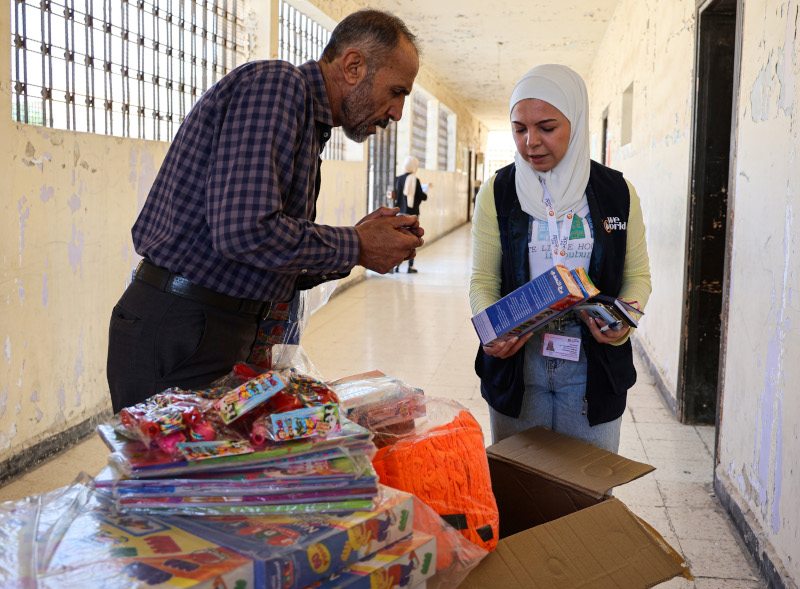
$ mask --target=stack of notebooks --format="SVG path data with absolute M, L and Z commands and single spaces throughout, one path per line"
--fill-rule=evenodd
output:
M 417 587 L 437 572 L 436 538 L 414 529 L 414 501 L 412 495 L 381 487 L 375 507 L 368 511 L 260 516 L 246 515 L 219 517 L 159 516 L 118 513 L 105 497 L 81 483 L 63 489 L 0 505 L 0 585 L 11 588 L 124 587 L 129 589 L 150 587 L 206 589 L 256 587 L 291 589 L 314 587 L 360 589 Z
M 218 456 L 204 455 L 180 460 L 145 444 L 122 436 L 110 425 L 99 425 L 98 432 L 111 451 L 110 465 L 95 478 L 94 484 L 97 491 L 108 497 L 120 512 L 187 514 L 268 514 L 370 509 L 377 491 L 377 478 L 370 462 L 376 450 L 369 431 L 343 418 L 340 430 L 323 437 L 315 437 L 279 442 L 267 441 L 259 447 L 243 440 L 233 453 Z

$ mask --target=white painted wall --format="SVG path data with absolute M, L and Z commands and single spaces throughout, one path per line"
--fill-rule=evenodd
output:
M 794 227 L 794 206 L 800 207 L 800 167 L 797 160 L 800 143 L 800 77 L 800 7 L 797 1 L 748 0 L 744 5 L 744 29 L 736 138 L 735 183 L 731 193 L 734 209 L 725 385 L 717 473 L 741 508 L 752 513 L 770 545 L 793 579 L 800 579 L 800 417 L 800 398 L 797 385 L 800 380 L 800 337 L 791 328 L 798 320 L 799 301 L 793 294 L 800 286 L 800 260 L 798 256 L 798 227 Z
M 717 477 L 748 518 L 773 562 L 791 578 L 800 579 L 800 425 L 800 400 L 795 387 L 800 380 L 800 339 L 790 331 L 799 303 L 793 294 L 800 281 L 794 206 L 800 203 L 800 167 L 797 160 L 800 137 L 800 112 L 793 109 L 800 101 L 800 44 L 797 40 L 800 12 L 798 1 L 747 0 L 744 4 L 740 86 L 735 139 L 737 148 L 730 197 L 733 208 L 731 266 L 724 380 Z M 677 384 L 684 284 L 686 215 L 690 173 L 695 37 L 694 0 L 658 0 L 648 3 L 622 0 L 608 29 L 589 80 L 594 156 L 599 156 L 602 111 L 608 106 L 611 135 L 611 164 L 632 181 L 642 199 L 654 289 L 638 335 L 674 396 Z M 633 142 L 620 148 L 620 115 L 623 91 L 633 82 Z
M 591 77 L 587 81 L 590 103 L 593 158 L 600 160 L 602 114 L 608 108 L 608 126 L 611 137 L 611 167 L 622 171 L 635 188 L 641 199 L 651 266 L 653 290 L 637 335 L 651 353 L 673 393 L 677 385 L 685 261 L 685 240 L 692 116 L 694 43 L 694 1 L 658 0 L 650 3 L 622 0 L 615 13 L 594 63 Z M 623 93 L 633 83 L 633 141 L 621 147 Z

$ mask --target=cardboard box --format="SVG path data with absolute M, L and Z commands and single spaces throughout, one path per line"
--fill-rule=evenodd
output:
M 403 538 L 411 532 L 413 523 L 413 495 L 381 486 L 381 498 L 378 509 L 372 511 L 263 516 L 176 517 L 162 518 L 171 524 L 238 552 L 254 561 L 255 587 L 273 587 L 281 589 L 299 589 L 327 576 Z
M 417 588 L 436 573 L 436 537 L 414 531 L 413 535 L 384 548 L 374 554 L 351 565 L 323 580 L 314 584 L 310 587 L 326 589 L 372 589 Z
M 493 586 L 508 589 L 592 587 L 627 588 L 650 587 L 678 575 L 691 578 L 682 558 L 649 526 L 637 518 L 621 501 L 605 494 L 613 487 L 636 479 L 654 470 L 652 466 L 636 462 L 542 427 L 537 427 L 492 445 L 487 450 L 493 487 L 500 515 L 500 539 L 496 551 L 490 553 L 470 574 L 459 589 L 480 589 Z
M 501 341 L 523 335 L 551 321 L 578 303 L 586 299 L 585 291 L 576 282 L 575 277 L 566 266 L 558 265 L 531 280 L 472 317 L 473 325 L 483 345 L 488 345 L 496 341 Z

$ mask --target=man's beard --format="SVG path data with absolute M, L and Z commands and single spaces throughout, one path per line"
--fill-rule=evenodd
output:
M 367 140 L 370 134 L 368 128 L 374 125 L 386 128 L 391 119 L 377 120 L 370 119 L 375 109 L 371 96 L 375 74 L 374 70 L 368 73 L 364 80 L 359 84 L 342 100 L 342 126 L 344 133 L 350 140 L 361 143 Z

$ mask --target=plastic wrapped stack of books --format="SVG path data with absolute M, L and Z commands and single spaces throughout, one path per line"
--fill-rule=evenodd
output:
M 168 390 L 124 411 L 97 430 L 112 451 L 108 467 L 88 484 L 75 484 L 57 492 L 0 505 L 0 537 L 9 549 L 0 549 L 0 580 L 9 587 L 94 585 L 121 587 L 271 587 L 289 589 L 308 587 L 421 587 L 442 568 L 442 554 L 437 554 L 437 539 L 447 538 L 449 552 L 465 539 L 411 494 L 380 485 L 371 462 L 376 453 L 375 432 L 395 432 L 424 411 L 423 392 L 377 372 L 343 380 L 338 388 L 292 370 L 267 370 L 241 363 L 213 388 L 199 391 Z M 463 549 L 471 567 L 485 554 Z M 469 568 L 462 567 L 459 577 L 449 577 L 457 583 Z M 449 585 L 447 574 L 436 587 Z M 372 430 L 346 418 L 348 414 Z M 459 537 L 454 545 L 447 532 Z

